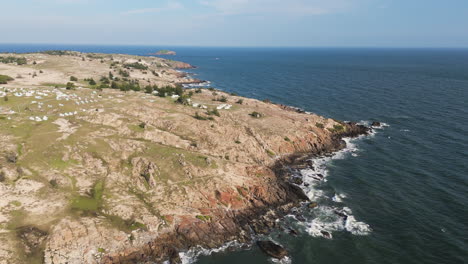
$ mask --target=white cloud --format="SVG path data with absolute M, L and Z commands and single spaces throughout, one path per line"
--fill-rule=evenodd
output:
M 132 14 L 154 13 L 156 13 L 166 11 L 181 9 L 184 7 L 180 2 L 172 1 L 169 2 L 165 5 L 167 6 L 153 8 L 149 8 L 135 9 L 124 12 L 123 14 L 131 15 Z
M 351 7 L 360 0 L 286 0 L 288 1 L 280 0 L 201 0 L 200 4 L 213 8 L 224 15 L 253 14 L 305 15 L 318 15 L 343 11 Z

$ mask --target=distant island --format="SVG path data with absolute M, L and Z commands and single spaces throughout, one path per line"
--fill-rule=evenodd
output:
M 168 50 L 161 50 L 155 53 L 149 55 L 176 55 L 178 54 L 174 51 Z

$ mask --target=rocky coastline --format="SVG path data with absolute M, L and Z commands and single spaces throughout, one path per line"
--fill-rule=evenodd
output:
M 0 197 L 0 258 L 12 263 L 83 263 L 151 263 L 169 260 L 173 263 L 181 262 L 178 253 L 201 247 L 208 249 L 217 248 L 230 241 L 251 244 L 259 234 L 265 234 L 277 226 L 276 220 L 298 208 L 313 208 L 318 204 L 308 203 L 300 178 L 291 174 L 291 169 L 309 167 L 308 158 L 328 155 L 345 147 L 344 137 L 353 137 L 368 133 L 371 129 L 354 123 L 346 123 L 316 115 L 297 108 L 244 97 L 214 89 L 181 89 L 176 84 L 201 81 L 189 78 L 175 68 L 192 68 L 190 64 L 154 57 L 147 57 L 57 51 L 17 55 L 5 54 L 27 63 L 19 65 L 12 63 L 0 64 L 1 74 L 19 76 L 0 89 L 3 98 L 0 103 Z M 262 243 L 268 251 L 278 247 Z
M 262 186 L 253 186 L 242 193 L 250 202 L 248 207 L 241 210 L 210 210 L 216 221 L 189 221 L 178 226 L 173 232 L 169 232 L 139 248 L 132 248 L 116 254 L 108 255 L 102 259 L 102 263 L 145 263 L 170 261 L 168 263 L 180 263 L 179 252 L 186 251 L 192 248 L 200 246 L 206 249 L 210 249 L 220 247 L 226 243 L 232 241 L 248 244 L 252 243 L 255 235 L 268 233 L 278 225 L 276 220 L 290 213 L 293 208 L 300 207 L 302 203 L 310 201 L 301 188 L 297 186 L 289 171 L 290 167 L 306 167 L 309 159 L 325 155 L 329 155 L 346 147 L 343 137 L 352 138 L 369 134 L 371 128 L 352 122 L 341 124 L 346 127 L 345 132 L 334 133 L 328 140 L 318 144 L 311 142 L 300 151 L 280 158 L 270 166 L 271 176 Z M 265 241 L 259 241 L 259 246 L 269 255 L 280 258 L 285 256 L 285 249 L 276 248 L 279 245 L 272 245 Z M 280 253 L 276 256 L 274 249 Z M 264 248 L 274 248 L 270 250 Z

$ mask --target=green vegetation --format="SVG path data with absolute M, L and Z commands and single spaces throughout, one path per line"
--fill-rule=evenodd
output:
M 274 152 L 268 149 L 267 148 L 266 152 L 269 156 L 273 156 L 272 157 L 276 155 Z
M 316 127 L 323 129 L 324 127 L 325 126 L 321 123 L 316 123 Z
M 74 81 L 74 82 L 78 81 L 78 78 L 77 78 L 73 76 L 71 76 L 70 79 L 70 81 Z
M 235 102 L 238 104 L 243 104 L 243 99 L 240 99 Z
M 186 95 L 182 95 L 181 97 L 180 95 L 178 99 L 177 97 L 176 103 L 184 105 L 188 105 L 190 104 L 189 99 L 190 96 Z
M 213 101 L 226 102 L 228 101 L 226 96 L 220 96 L 222 97 L 213 99 Z
M 60 50 L 47 50 L 49 51 L 44 51 L 38 52 L 44 54 L 59 56 L 66 55 L 73 55 L 73 52 Z
M 7 64 L 12 63 L 16 63 L 18 65 L 23 65 L 27 64 L 27 61 L 25 57 L 13 57 L 15 56 L 1 57 L 0 55 L 0 63 L 4 63 Z
M 291 139 L 289 137 L 285 136 L 284 139 L 285 141 L 290 142 L 291 142 Z
M 254 118 L 259 118 L 263 117 L 263 114 L 262 114 L 258 112 L 255 111 L 249 114 L 249 115 Z
M 95 54 L 93 53 L 89 54 L 86 55 L 86 56 L 91 59 L 104 59 L 104 56 Z
M 334 125 L 332 129 L 329 128 L 328 130 L 331 132 L 336 133 L 344 132 L 346 130 L 344 126 L 342 125 Z
M 20 201 L 18 201 L 14 200 L 16 201 L 11 201 L 10 204 L 14 206 L 18 207 L 22 205 Z
M 69 90 L 71 90 L 75 88 L 75 84 L 71 82 L 68 82 L 66 85 L 66 89 Z
M 6 84 L 10 81 L 15 80 L 11 77 L 6 75 L 0 75 L 0 84 Z
M 214 109 L 207 111 L 207 113 L 205 114 L 210 115 L 214 115 L 220 117 L 220 115 L 219 111 L 215 108 Z
M 141 63 L 137 62 L 134 63 L 124 64 L 124 67 L 127 68 L 132 68 L 142 70 L 148 70 L 148 66 L 145 65 Z
M 138 80 L 130 80 L 124 81 L 112 81 L 110 88 L 114 89 L 118 89 L 122 91 L 129 91 L 131 90 L 136 91 L 140 91 L 141 89 Z M 108 86 L 104 87 L 102 88 L 108 88 Z
M 126 78 L 130 77 L 130 73 L 129 72 L 125 70 L 119 69 L 119 75 L 121 75 L 121 76 Z
M 211 216 L 207 215 L 197 215 L 196 218 L 202 221 L 207 222 L 211 222 L 212 218 Z
M 197 111 L 193 117 L 198 120 L 206 120 L 204 121 L 209 120 L 214 120 L 214 118 L 210 116 L 210 117 L 201 116 Z
M 79 210 L 88 213 L 96 213 L 102 206 L 102 202 L 104 187 L 104 182 L 102 181 L 97 181 L 93 187 L 90 192 L 90 196 L 80 196 L 76 197 L 71 200 L 71 208 L 75 210 Z

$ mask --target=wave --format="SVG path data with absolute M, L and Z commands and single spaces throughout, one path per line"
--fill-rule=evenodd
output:
M 196 88 L 209 87 L 211 86 L 211 82 L 210 81 L 207 81 L 199 83 L 183 84 L 184 89 L 185 88 Z
M 180 252 L 179 255 L 182 264 L 192 264 L 196 262 L 200 256 L 206 256 L 210 255 L 214 253 L 217 253 L 225 251 L 229 249 L 234 250 L 241 250 L 239 249 L 244 248 L 249 245 L 241 243 L 237 241 L 231 241 L 218 248 L 210 249 L 206 249 L 200 246 L 196 247 L 193 248 L 188 251 L 184 252 Z
M 302 178 L 303 182 L 300 186 L 311 201 L 316 202 L 327 201 L 332 205 L 320 205 L 312 209 L 308 209 L 306 205 L 302 208 L 296 208 L 282 220 L 278 219 L 283 225 L 291 227 L 291 221 L 286 221 L 289 219 L 309 235 L 313 237 L 323 237 L 329 239 L 333 239 L 333 232 L 348 232 L 354 235 L 367 235 L 371 233 L 372 229 L 367 223 L 356 220 L 351 209 L 345 205 L 348 195 L 334 191 L 332 195 L 319 187 L 326 184 L 329 173 L 328 167 L 333 160 L 344 159 L 359 152 L 356 142 L 366 136 L 360 136 L 356 138 L 346 138 L 342 139 L 346 142 L 346 148 L 334 153 L 333 155 L 315 158 L 309 160 L 310 168 L 302 169 L 298 171 Z M 222 252 L 228 250 L 237 250 L 251 248 L 251 245 L 239 243 L 238 241 L 231 241 L 218 248 L 212 249 L 206 249 L 202 247 L 195 247 L 186 252 L 178 253 L 183 264 L 194 264 L 200 256 L 207 256 L 213 253 Z M 282 259 L 268 258 L 271 263 L 287 264 L 293 263 L 289 256 Z M 275 239 L 272 234 L 265 236 L 256 236 L 254 240 L 260 238 L 269 239 L 279 244 Z M 283 228 L 283 232 L 289 232 L 292 228 Z M 378 132 L 373 131 L 374 134 Z
M 304 228 L 306 233 L 314 237 L 323 237 L 329 239 L 333 239 L 333 232 L 345 231 L 355 235 L 368 235 L 372 230 L 370 226 L 364 222 L 357 221 L 350 208 L 344 206 L 347 195 L 334 191 L 330 193 L 322 189 L 326 184 L 329 173 L 328 167 L 333 160 L 348 158 L 349 155 L 357 157 L 359 150 L 355 142 L 363 137 L 359 137 L 354 139 L 346 138 L 342 139 L 346 142 L 347 147 L 331 156 L 320 157 L 309 160 L 310 168 L 300 170 L 299 173 L 302 177 L 303 182 L 300 186 L 312 202 L 320 203 L 321 205 L 314 208 L 305 220 L 300 223 Z

